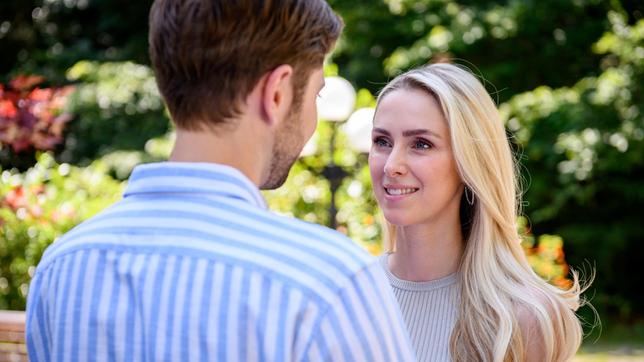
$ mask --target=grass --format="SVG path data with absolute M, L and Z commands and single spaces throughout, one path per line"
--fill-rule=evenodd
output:
M 597 328 L 586 338 L 573 362 L 644 362 L 644 323 L 640 322 L 631 325 L 615 324 L 608 320 L 604 321 L 601 331 Z
M 644 362 L 644 344 L 636 345 L 625 344 L 619 345 L 603 345 L 590 346 L 583 346 L 577 355 L 572 361 L 577 362 Z

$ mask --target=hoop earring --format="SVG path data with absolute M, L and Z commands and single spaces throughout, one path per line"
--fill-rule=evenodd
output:
M 471 189 L 467 186 L 465 186 L 464 191 L 466 200 L 470 206 L 474 205 L 474 194 Z M 470 195 L 471 192 L 471 197 Z

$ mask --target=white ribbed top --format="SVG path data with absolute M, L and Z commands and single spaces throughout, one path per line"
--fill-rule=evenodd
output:
M 418 361 L 450 361 L 449 348 L 449 342 L 451 333 L 457 317 L 457 308 L 459 300 L 458 283 L 458 272 L 443 278 L 426 282 L 416 282 L 399 279 L 389 270 L 388 263 L 389 253 L 385 253 L 379 259 L 400 306 L 403 317 L 409 330 L 412 344 L 417 354 Z

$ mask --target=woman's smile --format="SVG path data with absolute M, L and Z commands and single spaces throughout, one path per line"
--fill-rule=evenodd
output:
M 375 115 L 372 137 L 373 143 L 369 158 L 370 170 L 375 187 L 375 195 L 387 220 L 394 225 L 413 225 L 443 218 L 447 215 L 458 215 L 458 211 L 462 185 L 450 146 L 449 128 L 439 105 L 433 97 L 425 92 L 414 89 L 401 89 L 389 93 L 380 103 Z

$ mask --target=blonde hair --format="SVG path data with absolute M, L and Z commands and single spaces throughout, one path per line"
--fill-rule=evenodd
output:
M 517 217 L 520 213 L 520 194 L 515 162 L 498 110 L 485 88 L 469 71 L 452 64 L 432 64 L 412 70 L 397 77 L 382 90 L 378 98 L 378 103 L 391 92 L 400 89 L 418 89 L 426 91 L 437 99 L 450 129 L 452 149 L 460 175 L 470 195 L 463 195 L 461 202 L 461 224 L 465 246 L 460 266 L 460 300 L 459 314 L 450 339 L 450 352 L 454 361 L 520 361 L 526 359 L 526 345 L 528 330 L 537 330 L 546 361 L 563 361 L 573 357 L 581 342 L 582 330 L 579 320 L 574 312 L 579 308 L 581 288 L 577 274 L 572 272 L 573 286 L 564 291 L 547 283 L 533 271 L 521 246 L 517 226 Z M 392 251 L 395 247 L 395 226 L 387 223 L 385 238 Z M 526 328 L 525 317 L 530 320 L 530 328 Z

